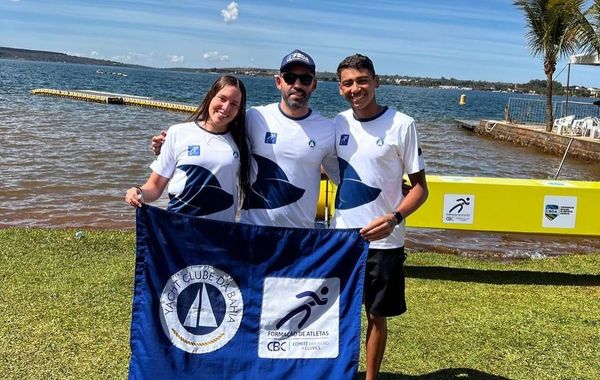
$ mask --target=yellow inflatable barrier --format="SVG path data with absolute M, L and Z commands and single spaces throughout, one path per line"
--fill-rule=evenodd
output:
M 327 222 L 331 220 L 335 210 L 334 204 L 337 187 L 333 182 L 326 180 L 322 180 L 320 184 L 320 191 L 317 210 L 317 218 L 318 220 Z
M 594 236 L 600 236 L 600 182 L 492 178 L 439 176 L 428 175 L 429 198 L 424 205 L 406 219 L 407 226 L 414 227 L 482 231 Z M 324 219 L 326 197 L 328 205 L 329 216 L 333 215 L 335 193 L 334 186 L 322 180 L 318 211 L 320 220 Z
M 103 93 L 106 95 L 101 95 L 93 94 L 92 91 L 85 90 L 79 91 L 67 91 L 43 88 L 30 90 L 33 94 L 42 95 L 48 95 L 64 97 L 79 100 L 104 103 L 132 105 L 164 109 L 173 111 L 192 112 L 196 109 L 196 106 L 178 103 L 173 103 L 153 100 L 144 98 L 108 93 Z

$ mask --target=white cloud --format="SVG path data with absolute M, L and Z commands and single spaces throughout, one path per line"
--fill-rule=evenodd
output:
M 72 52 L 68 51 L 64 53 L 71 56 L 79 57 L 82 57 L 83 55 L 77 52 Z
M 99 59 L 103 59 L 103 56 L 99 53 L 96 51 L 92 51 L 89 56 L 92 58 Z
M 239 8 L 237 3 L 235 2 L 231 2 L 227 7 L 226 9 L 221 10 L 221 14 L 224 18 L 224 22 L 229 24 L 235 22 L 237 19 L 239 15 Z
M 184 57 L 183 55 L 179 56 L 175 55 L 167 55 L 171 63 L 180 63 L 184 62 Z
M 152 65 L 154 62 L 154 51 L 149 54 L 139 53 L 133 52 L 129 52 L 124 55 L 114 56 L 110 59 L 112 60 L 123 63 L 143 65 Z
M 229 61 L 229 56 L 225 55 L 220 55 L 218 51 L 210 51 L 212 52 L 207 52 L 203 54 L 203 58 L 209 61 L 220 61 L 222 62 Z

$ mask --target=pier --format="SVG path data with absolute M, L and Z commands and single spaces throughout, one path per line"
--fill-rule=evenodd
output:
M 129 105 L 163 109 L 172 111 L 189 112 L 193 112 L 198 106 L 181 103 L 160 101 L 151 98 L 132 95 L 103 92 L 88 90 L 77 90 L 73 91 L 52 89 L 41 88 L 32 90 L 32 94 L 41 95 L 45 95 L 62 97 L 92 102 L 112 104 Z
M 464 129 L 470 130 L 471 131 L 475 131 L 476 126 L 479 124 L 479 120 L 470 120 L 458 119 L 456 120 L 455 120 L 458 126 Z
M 544 152 L 562 156 L 570 142 L 568 156 L 579 159 L 591 161 L 600 162 L 600 139 L 566 134 L 558 134 L 554 132 L 546 132 L 544 125 L 528 125 L 511 123 L 507 121 L 485 120 L 455 120 L 457 126 L 471 131 L 476 134 L 490 137 L 495 139 L 507 141 L 524 146 L 530 146 L 538 149 Z

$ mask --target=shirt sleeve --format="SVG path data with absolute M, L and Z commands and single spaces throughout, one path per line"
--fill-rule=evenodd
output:
M 425 163 L 423 157 L 422 150 L 420 146 L 415 122 L 413 121 L 408 126 L 403 140 L 402 159 L 403 157 L 404 172 L 408 174 L 413 174 L 425 169 Z

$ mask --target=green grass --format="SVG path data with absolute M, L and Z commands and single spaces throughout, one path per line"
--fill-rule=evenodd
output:
M 407 262 L 407 296 L 409 311 L 401 317 L 390 319 L 388 347 L 382 369 L 384 379 L 600 379 L 600 254 L 523 261 L 507 263 L 489 262 L 442 254 L 411 253 Z M 88 231 L 82 239 L 76 239 L 73 230 L 17 229 L 0 229 L 0 379 L 126 379 L 129 353 L 129 329 L 133 280 L 135 236 L 133 232 Z
M 88 232 L 82 240 L 75 239 L 73 231 L 29 229 L 0 229 L 0 379 L 126 379 L 129 350 L 128 346 L 134 259 L 134 234 L 117 232 Z
M 468 378 L 491 379 L 495 376 L 513 379 L 600 379 L 600 255 L 572 256 L 555 259 L 533 260 L 507 264 L 483 262 L 452 256 L 428 254 L 412 254 L 407 265 L 407 295 L 409 310 L 404 316 L 390 320 L 390 338 L 384 364 L 384 372 L 411 374 L 432 374 L 431 379 L 455 379 L 460 372 Z M 387 376 L 391 379 L 411 377 Z

